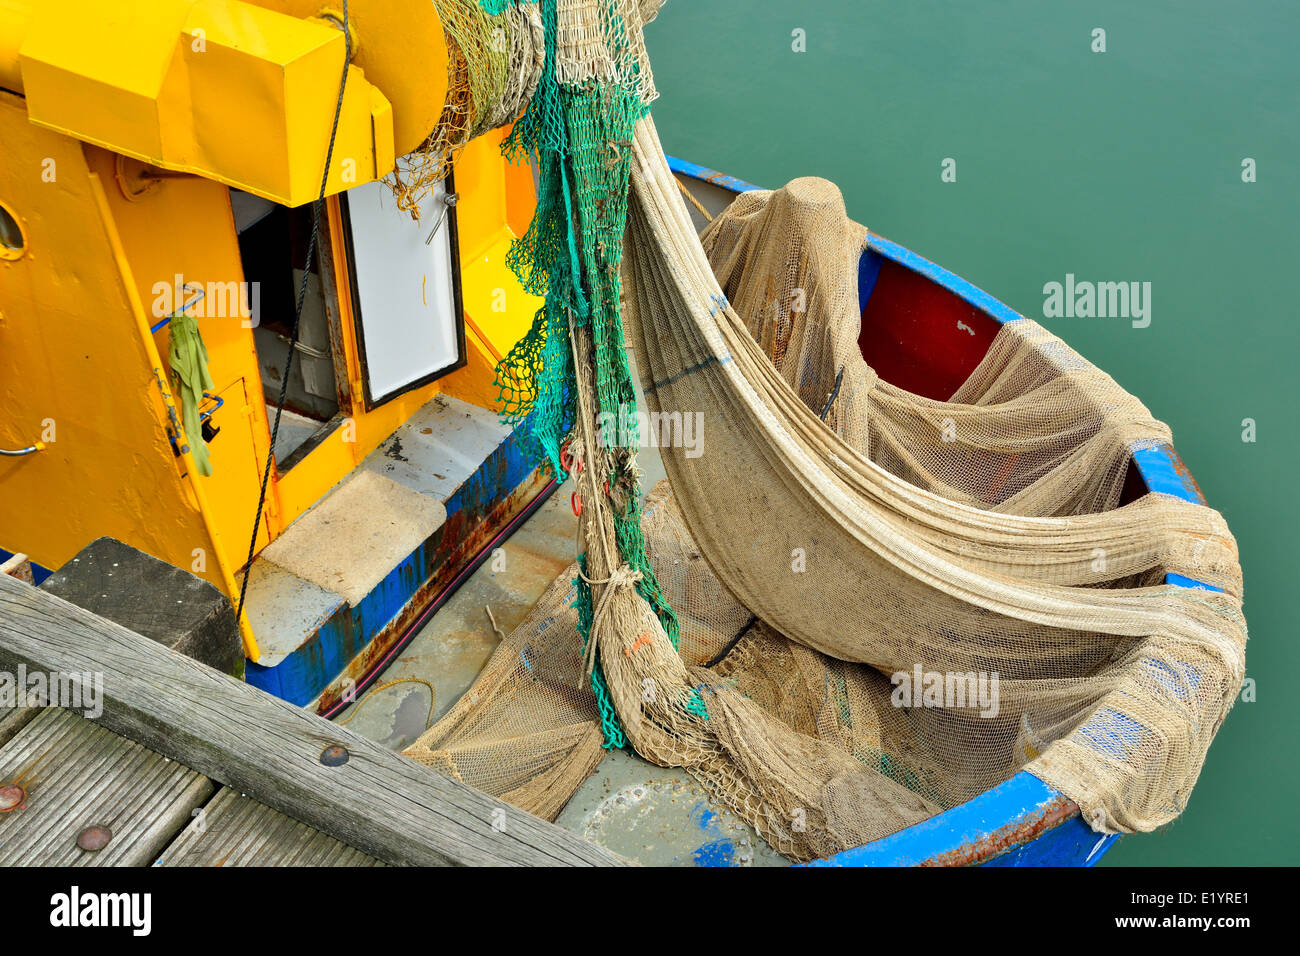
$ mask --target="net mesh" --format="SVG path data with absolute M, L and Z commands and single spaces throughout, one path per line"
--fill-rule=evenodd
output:
M 444 28 L 448 59 L 448 93 L 435 128 L 417 149 L 398 159 L 394 171 L 385 179 L 399 207 L 418 221 L 420 206 L 435 186 L 446 178 L 460 150 L 474 137 L 509 123 L 517 117 L 534 94 L 545 61 L 541 15 L 535 4 L 478 4 L 469 0 L 432 0 Z
M 655 95 L 642 39 L 640 6 L 632 0 L 538 0 L 544 26 L 545 63 L 536 92 L 504 146 L 507 157 L 531 160 L 538 180 L 538 205 L 528 232 L 513 246 L 508 260 L 527 290 L 546 298 L 529 331 L 500 364 L 497 375 L 504 421 L 522 428 L 525 449 L 560 476 L 585 468 L 583 499 L 594 506 L 587 522 L 598 524 L 604 545 L 597 568 L 589 567 L 590 554 L 580 558 L 578 583 L 579 631 L 589 650 L 591 679 L 600 704 L 607 747 L 626 743 L 590 636 L 597 625 L 598 607 L 591 585 L 617 581 L 613 590 L 632 588 L 674 644 L 678 626 L 643 552 L 635 428 L 618 443 L 600 448 L 576 435 L 580 397 L 589 404 L 588 428 L 597 416 L 637 407 L 620 319 L 622 250 L 626 220 L 632 132 Z M 598 609 L 602 624 L 609 608 Z
M 1134 441 L 1169 442 L 1169 429 L 1111 379 L 1038 326 L 1014 322 L 995 341 L 980 368 L 947 401 L 925 399 L 881 380 L 861 352 L 857 270 L 868 230 L 848 219 L 839 189 L 825 180 L 805 177 L 776 192 L 761 190 L 744 193 L 702 233 L 701 242 L 724 294 L 762 350 L 777 364 L 784 382 L 844 440 L 890 472 L 953 500 L 1026 516 L 1105 511 L 1119 503 Z
M 790 859 L 805 860 L 857 846 L 949 808 L 1026 769 L 1075 800 L 1098 831 L 1149 830 L 1181 810 L 1243 677 L 1245 632 L 1236 544 L 1216 511 L 1159 494 L 1118 505 L 1133 447 L 1168 441 L 1168 429 L 1107 376 L 1029 319 L 1006 323 L 978 368 L 946 403 L 916 396 L 881 381 L 859 351 L 856 270 L 866 231 L 848 220 L 838 190 L 821 180 L 797 180 L 782 190 L 747 194 L 697 238 L 646 112 L 653 92 L 635 2 L 540 2 L 547 57 L 535 95 L 507 145 L 533 160 L 540 178 L 538 215 L 513 254 L 522 282 L 547 297 L 532 329 L 497 372 L 509 415 L 556 474 L 574 476 L 582 503 L 580 557 L 498 650 L 471 691 L 407 753 L 543 816 L 555 816 L 609 746 L 627 744 L 653 763 L 686 769 Z M 651 412 L 704 415 L 703 454 L 661 447 L 669 481 L 639 507 L 635 432 L 609 439 L 599 422 L 636 406 L 623 340 L 624 322 Z M 1220 590 L 1186 589 L 1161 583 L 1173 571 Z

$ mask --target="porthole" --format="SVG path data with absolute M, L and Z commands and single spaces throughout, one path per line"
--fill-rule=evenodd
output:
M 0 258 L 13 260 L 22 256 L 26 249 L 26 236 L 19 222 L 12 212 L 4 203 L 0 202 Z

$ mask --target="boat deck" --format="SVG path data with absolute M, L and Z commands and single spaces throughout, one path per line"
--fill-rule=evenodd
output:
M 578 523 L 570 507 L 571 482 L 566 482 L 500 546 L 504 561 L 488 559 L 412 639 L 371 690 L 358 696 L 358 702 L 335 716 L 352 730 L 396 751 L 412 743 L 428 725 L 442 717 L 469 688 L 500 641 L 491 618 L 505 635 L 521 623 L 555 578 L 574 561 Z M 647 865 L 721 866 L 788 865 L 754 830 L 721 804 L 715 804 L 685 771 L 665 770 L 628 751 L 616 751 L 606 757 L 557 818 L 557 824 L 628 859 Z M 638 456 L 644 493 L 666 475 L 657 449 L 644 447 Z M 645 402 L 638 385 L 637 400 Z
M 369 855 L 111 731 L 68 709 L 25 707 L 0 715 L 0 779 L 23 790 L 0 800 L 0 866 L 382 866 Z
M 487 607 L 506 635 L 521 622 L 554 579 L 573 561 L 577 523 L 569 504 L 571 488 L 566 482 L 502 546 L 505 570 L 493 571 L 493 561 L 486 561 L 415 637 L 383 675 L 376 687 L 338 716 L 350 729 L 396 751 L 412 743 L 430 722 L 441 718 L 469 688 L 501 639 L 494 631 Z M 751 827 L 722 806 L 714 803 L 686 772 L 662 769 L 627 751 L 610 752 L 556 820 L 559 825 L 626 858 L 647 865 L 789 865 Z M 641 454 L 649 488 L 661 466 L 653 449 Z M 433 687 L 432 713 L 429 685 Z

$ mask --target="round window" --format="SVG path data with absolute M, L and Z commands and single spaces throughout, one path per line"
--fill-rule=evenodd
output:
M 26 238 L 21 226 L 16 218 L 4 204 L 0 202 L 0 258 L 15 259 L 19 258 L 25 250 Z

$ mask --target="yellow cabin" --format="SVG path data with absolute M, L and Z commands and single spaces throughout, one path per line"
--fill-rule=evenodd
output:
M 458 154 L 453 175 L 422 199 L 418 221 L 399 207 L 382 179 L 435 129 L 447 92 L 443 29 L 429 0 L 351 1 L 348 37 L 335 11 L 303 0 L 164 0 L 121 7 L 92 0 L 0 0 L 0 522 L 0 559 L 26 554 L 38 579 L 99 537 L 110 536 L 208 580 L 238 605 L 246 568 L 249 580 L 240 624 L 250 682 L 295 703 L 328 706 L 401 645 L 404 634 L 550 489 L 495 416 L 494 364 L 526 330 L 541 302 L 523 291 L 504 260 L 512 240 L 526 229 L 536 201 L 531 172 L 500 158 L 501 130 L 474 139 Z M 169 357 L 177 315 L 196 318 L 211 381 L 190 413 L 191 434 Z M 313 209 L 336 125 L 315 247 L 310 255 Z M 271 429 L 282 392 L 285 398 L 274 450 Z

